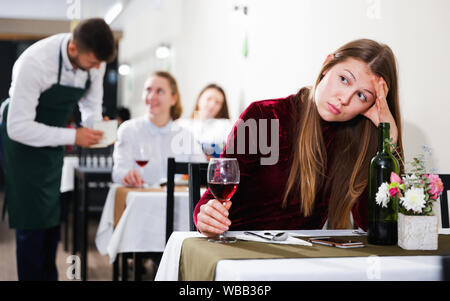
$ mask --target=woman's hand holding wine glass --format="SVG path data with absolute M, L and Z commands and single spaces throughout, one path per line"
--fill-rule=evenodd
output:
M 205 204 L 200 207 L 200 211 L 197 217 L 197 227 L 201 233 L 208 237 L 213 237 L 222 234 L 227 231 L 232 222 L 228 219 L 229 211 L 231 206 L 231 202 L 225 202 L 225 204 L 215 199 L 211 199 L 208 203 Z
M 135 169 L 133 169 L 128 172 L 122 180 L 122 183 L 126 186 L 136 187 L 140 187 L 144 185 L 144 181 L 139 171 Z
M 216 199 L 211 200 L 206 204 L 200 207 L 200 211 L 197 217 L 197 227 L 206 236 L 211 237 L 210 241 L 226 243 L 235 242 L 235 238 L 225 236 L 224 232 L 226 232 L 231 224 L 231 222 L 228 218 L 231 201 L 230 201 L 236 190 L 240 179 L 239 166 L 236 159 L 222 158 L 216 158 L 209 161 L 207 179 L 209 188 Z
M 124 185 L 138 187 L 146 187 L 144 176 L 144 168 L 148 163 L 150 159 L 151 154 L 151 150 L 149 144 L 140 144 L 133 148 L 133 152 L 132 155 L 134 160 L 138 167 L 139 167 L 140 171 L 133 169 L 128 172 L 125 176 L 122 181 Z

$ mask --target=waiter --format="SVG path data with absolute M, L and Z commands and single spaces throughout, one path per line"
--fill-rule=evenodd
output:
M 114 38 L 110 28 L 102 19 L 88 19 L 79 23 L 72 33 L 58 34 L 37 42 L 28 48 L 14 64 L 11 85 L 9 93 L 10 98 L 1 107 L 2 116 L 1 135 L 6 177 L 6 205 L 8 212 L 10 228 L 16 229 L 17 265 L 19 280 L 58 280 L 55 259 L 60 230 L 60 185 L 64 154 L 64 145 L 76 145 L 86 147 L 99 142 L 103 133 L 89 128 L 95 120 L 102 120 L 103 79 L 107 62 L 115 57 L 115 47 Z M 76 129 L 65 128 L 77 102 L 81 111 L 83 127 Z

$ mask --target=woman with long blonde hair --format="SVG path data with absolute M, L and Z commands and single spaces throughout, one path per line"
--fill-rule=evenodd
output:
M 242 154 L 227 150 L 221 156 L 237 158 L 241 173 L 241 180 L 233 199 L 233 205 L 216 201 L 208 189 L 195 208 L 194 217 L 198 230 L 207 236 L 214 236 L 227 230 L 260 229 L 318 229 L 326 226 L 332 230 L 353 227 L 367 228 L 367 195 L 369 162 L 377 151 L 377 127 L 380 122 L 390 122 L 392 141 L 397 144 L 401 154 L 402 146 L 397 71 L 395 56 L 388 46 L 369 39 L 361 39 L 347 43 L 326 58 L 314 86 L 301 88 L 298 93 L 286 98 L 254 102 L 242 113 L 230 136 L 226 149 L 242 142 L 238 137 L 239 127 L 250 120 L 276 119 L 278 126 L 278 161 L 274 164 L 262 166 L 260 158 L 267 157 L 259 148 L 255 154 L 248 151 Z M 261 127 L 256 134 L 251 132 L 245 137 L 246 151 L 253 144 L 260 147 Z
M 170 156 L 180 161 L 204 161 L 206 157 L 200 152 L 200 147 L 194 148 L 193 139 L 191 134 L 174 123 L 181 115 L 182 108 L 179 90 L 176 80 L 170 73 L 163 71 L 156 71 L 149 75 L 144 84 L 142 99 L 148 109 L 144 116 L 128 120 L 122 123 L 118 130 L 118 138 L 115 144 L 113 153 L 114 165 L 112 175 L 113 182 L 129 186 L 141 187 L 145 184 L 156 185 L 166 181 L 167 173 L 167 161 Z M 142 146 L 146 147 L 148 154 L 146 159 L 151 163 L 146 165 L 140 173 L 135 156 L 136 149 Z M 176 140 L 185 143 L 185 145 L 177 145 Z M 174 145 L 181 146 L 174 149 Z M 193 143 L 188 143 L 189 139 Z

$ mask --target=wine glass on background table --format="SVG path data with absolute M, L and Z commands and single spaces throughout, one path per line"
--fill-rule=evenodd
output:
M 222 151 L 223 151 L 225 144 L 226 143 L 212 142 L 204 142 L 200 143 L 203 153 L 207 158 L 208 160 L 212 158 L 219 158 Z
M 208 187 L 216 199 L 224 204 L 230 201 L 236 190 L 240 180 L 240 174 L 238 161 L 234 158 L 213 158 L 209 161 L 207 177 Z M 209 241 L 224 243 L 231 243 L 236 242 L 236 238 L 227 236 L 225 231 L 224 233 L 213 238 L 210 238 Z
M 134 155 L 134 159 L 136 163 L 139 167 L 141 176 L 144 182 L 143 186 L 144 188 L 148 186 L 145 182 L 144 175 L 144 169 L 145 167 L 148 163 L 150 159 L 151 154 L 151 150 L 149 145 L 145 144 L 140 144 L 135 147 L 133 151 Z

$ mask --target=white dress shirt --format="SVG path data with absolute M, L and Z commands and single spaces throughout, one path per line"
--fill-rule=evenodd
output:
M 11 86 L 9 91 L 10 101 L 7 124 L 7 128 L 10 138 L 23 144 L 35 147 L 66 145 L 75 144 L 76 129 L 72 129 L 49 126 L 35 121 L 39 96 L 57 82 L 60 50 L 62 50 L 62 67 L 60 85 L 84 88 L 89 73 L 78 68 L 74 69 L 68 58 L 67 49 L 68 42 L 72 36 L 71 33 L 62 33 L 39 41 L 27 48 L 15 63 L 13 69 Z M 82 117 L 83 126 L 91 126 L 93 121 L 102 119 L 103 79 L 107 63 L 102 63 L 99 69 L 92 68 L 90 72 L 91 85 L 84 97 L 80 99 L 79 106 Z
M 151 185 L 160 183 L 166 181 L 167 175 L 167 158 L 174 157 L 176 161 L 185 162 L 206 162 L 206 159 L 202 152 L 200 147 L 194 140 L 190 132 L 182 128 L 171 120 L 163 127 L 159 128 L 154 125 L 150 120 L 148 115 L 141 117 L 129 120 L 122 123 L 118 130 L 117 140 L 115 144 L 113 156 L 114 164 L 112 178 L 115 183 L 122 183 L 122 180 L 129 171 L 133 169 L 141 170 L 134 159 L 134 150 L 141 144 L 146 143 L 150 146 L 151 150 L 148 163 L 144 168 L 144 182 Z

